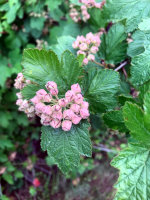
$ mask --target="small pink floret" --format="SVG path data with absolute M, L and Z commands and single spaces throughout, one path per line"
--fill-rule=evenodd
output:
M 64 120 L 62 123 L 62 129 L 65 131 L 70 131 L 70 130 L 72 126 L 72 122 L 68 120 Z

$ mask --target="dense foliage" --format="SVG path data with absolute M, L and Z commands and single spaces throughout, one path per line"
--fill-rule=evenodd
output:
M 18 179 L 21 181 L 17 184 L 14 189 L 21 188 L 22 180 L 26 175 L 25 169 L 32 167 L 37 163 L 36 151 L 32 146 L 32 140 L 37 141 L 41 138 L 41 147 L 43 151 L 47 151 L 47 155 L 46 160 L 48 165 L 57 165 L 66 177 L 73 178 L 79 173 L 80 174 L 93 167 L 92 164 L 88 167 L 81 170 L 82 166 L 79 161 L 84 162 L 83 156 L 92 157 L 92 148 L 103 138 L 102 134 L 106 134 L 106 126 L 111 130 L 117 131 L 118 136 L 125 134 L 129 145 L 121 151 L 118 156 L 112 160 L 111 165 L 120 170 L 118 181 L 115 187 L 117 191 L 114 199 L 119 200 L 146 200 L 150 198 L 150 181 L 149 174 L 150 158 L 149 154 L 150 124 L 149 120 L 150 114 L 150 25 L 150 4 L 149 0 L 109 0 L 105 1 L 75 0 L 65 1 L 57 0 L 53 1 L 49 0 L 40 1 L 36 0 L 30 0 L 24 1 L 12 0 L 6 1 L 4 0 L 0 2 L 0 62 L 0 132 L 0 174 L 5 181 L 14 186 Z M 39 134 L 41 124 L 38 117 L 28 119 L 22 112 L 18 112 L 15 103 L 17 90 L 13 87 L 14 83 L 14 79 L 19 72 L 23 72 L 24 80 L 29 80 L 29 84 L 25 84 L 23 87 L 19 88 L 22 96 L 29 104 L 33 105 L 32 100 L 40 89 L 44 89 L 48 81 L 52 81 L 56 83 L 58 87 L 59 93 L 57 98 L 63 98 L 73 84 L 79 84 L 85 101 L 89 103 L 90 118 L 83 117 L 79 123 L 73 124 L 69 131 L 63 131 L 61 128 L 42 125 L 42 135 Z M 15 159 L 24 164 L 20 167 L 15 166 Z M 41 184 L 35 178 L 33 186 L 37 187 Z M 34 196 L 36 192 L 34 188 L 30 187 L 30 194 Z M 26 156 L 22 159 L 22 148 L 24 149 Z M 0 193 L 3 200 L 8 198 Z M 87 158 L 89 163 L 94 160 Z M 42 157 L 45 157 L 44 152 Z

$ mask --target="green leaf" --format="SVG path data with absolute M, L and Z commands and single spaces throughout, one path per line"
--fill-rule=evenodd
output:
M 83 4 L 81 3 L 77 0 L 70 0 L 70 4 L 71 3 L 75 5 L 81 6 Z
M 139 87 L 139 93 L 140 91 L 139 98 L 142 104 L 143 104 L 144 97 L 147 92 L 150 91 L 150 81 L 148 82 L 143 85 Z
M 39 85 L 33 84 L 28 84 L 27 86 L 23 88 L 21 92 L 24 98 L 28 100 L 32 98 L 36 95 L 36 92 L 41 89 L 43 88 Z
M 13 178 L 11 174 L 6 173 L 5 172 L 2 176 L 5 181 L 12 185 L 14 184 Z
M 32 186 L 30 186 L 29 191 L 29 193 L 32 195 L 30 196 L 35 196 L 36 194 L 36 188 Z
M 66 50 L 68 50 L 73 53 L 75 54 L 76 51 L 73 49 L 72 44 L 75 40 L 76 39 L 70 36 L 62 36 L 57 39 L 57 44 L 55 45 L 50 46 L 50 49 L 54 51 L 58 56 L 60 58 L 61 58 L 61 54 Z
M 105 27 L 106 21 L 103 17 L 103 13 L 102 13 L 101 9 L 97 8 L 90 8 L 92 9 L 88 9 L 88 13 L 90 14 L 90 18 L 88 22 L 98 28 L 100 28 Z
M 136 103 L 135 99 L 130 95 L 127 95 L 123 94 L 118 96 L 118 100 L 121 106 L 125 106 L 123 105 L 128 101 L 129 102 Z
M 9 122 L 12 118 L 12 117 L 10 113 L 6 111 L 4 112 L 0 111 L 0 126 L 4 128 L 7 128 L 9 126 Z
M 98 70 L 95 74 L 95 71 L 93 74 L 93 70 L 89 71 L 88 76 L 89 83 L 88 84 L 88 90 L 85 94 L 85 96 L 88 100 L 90 104 L 90 106 L 94 108 L 95 112 L 104 111 L 111 109 L 112 109 L 117 105 L 116 94 L 119 90 L 120 84 L 119 74 L 116 72 L 112 70 L 104 69 L 106 70 Z
M 78 125 L 74 126 L 73 126 L 69 132 L 65 132 L 61 129 L 54 129 L 51 127 L 47 127 L 43 126 L 42 129 L 41 146 L 43 150 L 47 150 L 49 156 L 54 158 L 55 161 L 63 172 L 66 173 L 70 171 L 76 167 L 78 167 L 80 160 L 80 155 L 82 155 L 90 157 L 92 152 L 91 151 L 91 143 L 88 131 L 89 125 L 87 122 L 83 122 Z
M 70 39 L 72 38 L 70 37 L 75 38 L 79 35 L 81 35 L 80 27 L 79 24 L 74 23 L 71 21 L 72 22 L 68 22 L 68 20 L 66 21 L 60 21 L 60 22 L 59 26 L 55 26 L 52 28 L 51 29 L 51 33 L 49 37 L 49 44 L 62 43 L 57 41 L 59 41 L 64 38 L 65 41 L 65 37 L 69 36 L 71 36 L 69 37 Z M 71 46 L 70 43 L 69 46 Z M 62 37 L 63 35 L 64 37 Z
M 138 30 L 132 35 L 133 42 L 129 43 L 128 49 L 127 50 L 127 54 L 131 57 L 133 57 L 143 53 L 148 47 L 150 44 L 150 34 L 149 32 L 145 32 Z
M 146 114 L 150 115 L 150 90 L 149 92 L 145 94 L 144 101 L 144 108 L 145 114 Z
M 8 139 L 5 135 L 1 135 L 0 138 L 0 147 L 1 149 L 5 149 L 5 148 L 9 149 L 13 147 L 13 144 L 10 139 Z
M 144 97 L 144 106 L 143 104 L 145 114 L 144 119 L 145 123 L 146 123 L 150 125 L 149 118 L 150 120 L 150 91 L 146 93 Z
M 75 56 L 70 53 L 72 52 L 66 51 L 62 54 L 61 60 L 61 64 L 62 70 L 60 71 L 62 71 L 61 75 L 63 78 L 65 85 L 66 85 L 70 86 L 68 88 L 69 90 L 71 85 L 75 83 L 79 83 L 80 85 L 81 79 L 82 81 L 81 77 L 83 74 L 83 68 L 79 65 L 79 61 L 75 58 Z
M 103 14 L 104 14 L 108 21 L 118 22 L 124 19 L 126 19 L 126 26 L 127 32 L 130 32 L 137 28 L 139 23 L 141 22 L 143 18 L 149 17 L 150 7 L 150 1 L 148 0 L 125 0 L 107 0 Z
M 145 52 L 132 58 L 131 69 L 131 80 L 132 84 L 136 86 L 141 85 L 150 80 L 150 45 L 145 51 Z
M 62 55 L 61 63 L 60 63 L 56 54 L 52 51 L 41 50 L 35 49 L 28 49 L 24 51 L 23 61 L 22 64 L 25 69 L 24 70 L 24 74 L 26 78 L 34 82 L 38 85 L 39 89 L 41 88 L 45 88 L 45 84 L 49 81 L 53 81 L 57 83 L 59 91 L 59 92 L 65 94 L 63 93 L 67 91 L 67 89 L 70 89 L 71 85 L 75 83 L 81 82 L 80 76 L 82 75 L 82 71 L 83 69 L 80 65 L 78 59 L 73 56 L 70 51 L 65 51 Z M 30 86 L 30 85 L 25 88 L 24 87 L 23 93 L 28 98 L 32 96 L 32 90 L 30 93 L 29 90 L 30 88 L 33 89 L 33 95 L 35 94 L 36 86 Z
M 145 116 L 146 116 L 143 110 L 135 104 L 129 103 L 127 102 L 123 108 L 123 114 L 125 122 L 125 124 L 130 131 L 130 133 L 133 137 L 134 138 L 141 144 L 146 146 L 150 146 L 150 123 L 147 123 L 147 121 L 145 121 Z
M 49 81 L 54 81 L 58 83 L 62 84 L 60 74 L 61 68 L 57 55 L 52 51 L 41 50 L 35 49 L 26 49 L 24 51 L 22 64 L 25 69 L 24 70 L 24 74 L 26 78 L 44 87 L 48 80 Z
M 19 179 L 24 177 L 23 173 L 19 170 L 17 170 L 14 174 L 16 178 L 18 178 Z
M 111 111 L 104 114 L 103 119 L 106 125 L 110 128 L 114 130 L 117 130 L 121 132 L 126 132 L 128 131 L 125 125 L 123 115 L 122 110 L 114 110 L 116 111 Z
M 0 162 L 6 162 L 8 159 L 8 157 L 4 154 L 0 152 Z
M 145 18 L 147 19 L 143 19 L 143 20 L 138 26 L 139 29 L 143 31 L 149 31 L 150 29 L 150 18 Z
M 114 199 L 117 200 L 144 200 L 149 199 L 150 195 L 150 187 L 149 189 L 150 181 L 150 150 L 139 145 L 129 145 L 129 147 L 120 152 L 119 156 L 115 157 L 111 163 L 112 166 L 119 169 L 120 170 L 118 182 L 115 186 L 116 190 L 117 188 L 117 193 Z
M 3 195 L 1 196 L 1 200 L 10 200 L 7 196 Z
M 17 12 L 21 5 L 19 1 L 18 0 L 14 1 L 11 5 L 9 2 L 9 9 L 7 13 L 6 12 L 6 17 L 7 21 L 9 24 L 13 22 L 15 20 Z
M 64 14 L 61 9 L 57 8 L 53 10 L 50 12 L 51 19 L 52 18 L 56 20 L 54 21 L 60 21 L 61 19 L 64 15 Z
M 4 87 L 5 85 L 5 81 L 6 83 L 7 78 L 11 76 L 11 69 L 9 67 L 5 66 L 0 66 L 0 86 Z
M 58 8 L 58 6 L 62 4 L 62 0 L 54 0 L 56 1 L 50 0 L 46 0 L 46 3 L 45 3 L 48 7 L 50 11 L 54 10 L 54 9 Z
M 115 64 L 119 63 L 125 59 L 126 58 L 127 44 L 126 40 L 127 34 L 126 36 L 124 25 L 123 25 L 119 23 L 114 25 L 110 28 L 108 34 L 103 34 L 103 36 L 101 38 L 102 41 L 99 52 L 101 58 L 105 60 L 105 62 L 111 64 Z
M 42 31 L 43 27 L 44 27 L 44 23 L 45 19 L 44 17 L 37 17 L 39 18 L 35 17 L 31 17 L 30 24 L 31 28 L 34 29 L 38 29 L 36 30 Z

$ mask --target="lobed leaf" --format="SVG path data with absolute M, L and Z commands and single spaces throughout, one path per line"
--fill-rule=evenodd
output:
M 140 200 L 144 200 L 149 199 L 150 193 L 150 150 L 146 148 L 136 144 L 132 145 L 130 143 L 129 147 L 120 152 L 120 154 L 116 157 L 115 157 L 111 163 L 112 166 L 119 169 L 120 171 L 119 178 L 117 183 L 115 186 L 116 190 L 117 188 L 117 193 L 114 199 L 117 200 L 135 200 L 139 199 Z
M 145 52 L 132 58 L 131 69 L 131 81 L 133 85 L 137 86 L 141 85 L 150 80 L 150 45 L 145 51 Z
M 71 52 L 67 51 L 65 51 L 62 55 L 61 59 L 61 63 L 60 63 L 56 54 L 52 51 L 41 50 L 35 49 L 25 49 L 22 64 L 24 68 L 24 74 L 26 78 L 34 82 L 34 84 L 38 85 L 39 88 L 45 88 L 45 84 L 49 81 L 53 81 L 57 83 L 60 93 L 64 93 L 69 89 L 70 89 L 71 85 L 75 83 L 81 82 L 81 77 L 83 72 L 83 68 L 81 68 L 80 64 L 77 58 L 75 58 Z M 33 87 L 37 88 L 34 86 L 29 86 L 23 90 L 24 96 L 27 90 L 31 88 L 29 87 Z
M 102 41 L 99 52 L 101 58 L 105 60 L 105 62 L 111 64 L 115 64 L 119 63 L 124 60 L 126 56 L 127 46 L 126 38 L 127 36 L 125 32 L 125 26 L 119 23 L 114 25 L 110 28 L 108 34 L 102 35 L 101 39 Z
M 150 123 L 147 123 L 147 121 L 145 121 L 145 116 L 146 116 L 143 110 L 135 104 L 129 103 L 127 102 L 123 108 L 123 114 L 125 122 L 125 124 L 130 131 L 130 133 L 133 137 L 134 138 L 142 145 L 144 145 L 150 147 Z M 146 98 L 145 107 L 146 105 L 147 100 Z
M 47 150 L 49 156 L 54 158 L 55 162 L 56 163 L 57 163 L 62 172 L 66 173 L 70 171 L 79 165 L 80 159 L 80 155 L 82 155 L 90 157 L 92 153 L 91 141 L 90 140 L 88 128 L 89 128 L 89 124 L 87 122 L 83 122 L 78 125 L 72 127 L 70 131 L 66 132 L 65 132 L 61 129 L 54 129 L 50 127 L 43 126 L 42 129 L 41 146 L 43 150 Z
M 85 92 L 85 96 L 88 100 L 90 104 L 96 112 L 109 110 L 114 108 L 117 104 L 116 95 L 119 90 L 120 84 L 119 74 L 116 72 L 112 70 L 104 69 L 106 70 L 98 70 L 98 71 L 93 73 L 91 69 L 88 74 L 88 89 L 86 93 Z
M 126 28 L 127 32 L 130 32 L 137 28 L 139 23 L 141 22 L 143 18 L 149 17 L 150 9 L 150 1 L 148 0 L 125 0 L 127 1 L 121 0 L 107 0 L 107 2 L 105 6 L 104 11 L 105 18 L 109 21 L 117 22 L 125 19 L 126 21 Z
M 103 119 L 106 125 L 110 128 L 114 130 L 117 130 L 121 132 L 126 132 L 128 131 L 125 125 L 123 115 L 122 110 L 116 110 L 108 112 L 103 115 Z

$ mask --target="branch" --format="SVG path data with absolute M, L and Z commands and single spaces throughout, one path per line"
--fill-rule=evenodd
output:
M 93 148 L 101 151 L 115 153 L 113 154 L 117 154 L 117 151 L 113 150 L 103 147 L 95 146 L 94 144 Z
M 118 71 L 126 65 L 129 63 L 126 61 L 124 62 L 118 67 L 113 71 Z
M 98 65 L 102 67 L 106 67 L 100 63 L 95 61 L 96 60 L 91 61 Z

